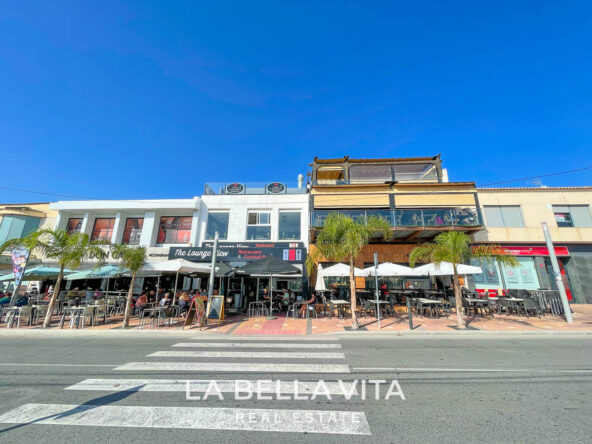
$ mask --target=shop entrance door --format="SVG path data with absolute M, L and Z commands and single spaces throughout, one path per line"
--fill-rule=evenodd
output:
M 568 258 L 557 258 L 560 270 L 560 272 L 566 292 L 568 300 L 572 301 L 573 299 L 569 277 L 567 270 L 564 263 L 570 259 Z M 551 286 L 552 290 L 558 290 L 556 282 L 554 278 L 554 274 L 550 259 L 551 258 L 545 258 L 545 263 Z

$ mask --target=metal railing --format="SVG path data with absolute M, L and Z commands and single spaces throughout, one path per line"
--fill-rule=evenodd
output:
M 302 184 L 302 187 L 298 187 L 298 184 L 293 182 L 261 182 L 229 183 L 206 183 L 204 189 L 204 195 L 235 195 L 246 194 L 250 195 L 277 194 L 307 194 L 306 184 Z
M 474 208 L 422 208 L 420 209 L 371 210 L 319 210 L 311 212 L 311 226 L 315 228 L 323 227 L 327 216 L 332 213 L 339 213 L 344 214 L 361 223 L 366 224 L 369 218 L 374 217 L 384 218 L 391 226 L 396 228 L 415 227 L 444 227 L 448 226 L 461 227 L 478 227 L 482 225 L 480 214 L 478 209 Z

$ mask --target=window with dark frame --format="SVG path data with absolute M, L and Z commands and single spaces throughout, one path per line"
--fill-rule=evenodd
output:
M 190 242 L 192 220 L 192 216 L 165 216 L 160 219 L 159 229 L 157 239 L 157 244 L 178 244 Z
M 271 240 L 271 231 L 270 212 L 264 211 L 249 211 L 248 215 L 247 228 L 247 240 Z
M 69 218 L 67 224 L 66 229 L 65 231 L 69 234 L 79 233 L 81 230 L 83 219 L 81 218 Z
M 93 230 L 91 236 L 91 240 L 95 241 L 98 240 L 105 240 L 110 241 L 112 237 L 115 222 L 115 218 L 96 218 L 94 223 Z
M 279 211 L 279 240 L 299 240 L 301 237 L 301 213 L 298 211 Z
M 123 244 L 134 245 L 139 245 L 140 241 L 143 225 L 144 218 L 126 218 L 126 224 L 124 230 L 122 242 Z
M 205 240 L 213 240 L 215 237 L 215 232 L 217 231 L 219 235 L 219 239 L 225 240 L 228 236 L 229 216 L 229 212 L 209 212 L 208 217 Z

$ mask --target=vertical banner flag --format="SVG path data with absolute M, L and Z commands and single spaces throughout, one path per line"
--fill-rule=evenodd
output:
M 13 299 L 16 300 L 16 298 L 20 284 L 24 275 L 29 257 L 30 253 L 28 249 L 24 247 L 20 246 L 18 247 L 11 247 L 11 252 L 12 262 L 14 277 L 14 284 Z M 14 300 L 11 300 L 11 305 L 13 305 Z

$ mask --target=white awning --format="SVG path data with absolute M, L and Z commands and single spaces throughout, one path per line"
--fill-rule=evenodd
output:
M 421 275 L 437 276 L 450 275 L 450 276 L 454 274 L 453 269 L 453 264 L 448 262 L 442 262 L 438 264 L 432 263 L 428 264 L 417 267 L 414 270 Z M 457 269 L 458 275 L 478 274 L 482 273 L 482 269 L 480 267 L 462 264 L 458 264 Z
M 324 269 L 319 272 L 319 275 L 323 277 L 348 277 L 350 274 L 350 266 L 346 264 L 340 263 Z M 360 277 L 364 276 L 364 270 L 356 267 L 354 269 L 354 276 Z
M 418 276 L 416 269 L 409 267 L 388 262 L 378 264 L 377 271 L 377 275 L 385 277 L 388 276 Z M 375 276 L 375 267 L 371 266 L 363 270 L 366 276 Z
M 164 272 L 194 273 L 209 273 L 211 269 L 211 264 L 207 264 L 191 262 L 184 259 L 175 259 L 171 260 L 146 263 L 140 270 L 142 274 Z

